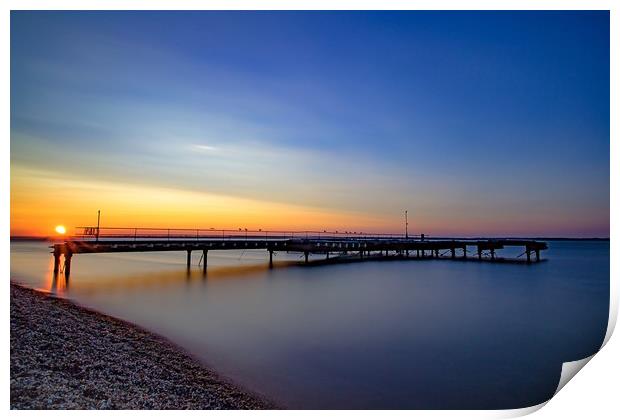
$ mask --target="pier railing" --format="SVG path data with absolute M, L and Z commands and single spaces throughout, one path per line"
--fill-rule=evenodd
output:
M 142 227 L 106 227 L 82 226 L 76 228 L 75 238 L 83 240 L 95 239 L 100 241 L 111 240 L 132 240 L 136 241 L 147 239 L 172 240 L 214 240 L 236 240 L 249 239 L 272 240 L 302 239 L 337 240 L 349 239 L 362 240 L 398 240 L 429 239 L 423 235 L 410 235 L 387 233 L 373 233 L 353 231 L 311 231 L 253 230 L 243 228 L 235 229 L 198 228 L 164 228 Z

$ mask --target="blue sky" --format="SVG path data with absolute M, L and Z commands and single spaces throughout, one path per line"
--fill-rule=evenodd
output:
M 398 229 L 402 211 L 408 208 L 418 229 L 444 234 L 609 236 L 609 14 L 605 12 L 11 12 L 11 177 L 56 178 L 170 189 L 280 203 L 348 215 L 353 225 L 369 219 L 373 229 Z

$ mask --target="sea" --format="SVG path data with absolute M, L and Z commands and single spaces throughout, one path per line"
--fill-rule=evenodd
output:
M 73 256 L 70 279 L 53 275 L 53 260 L 48 241 L 11 241 L 10 280 L 72 301 L 78 304 L 133 323 L 170 339 L 226 378 L 289 409 L 506 409 L 533 406 L 551 398 L 557 387 L 563 363 L 584 358 L 598 352 L 607 330 L 610 294 L 610 241 L 549 241 L 549 249 L 542 252 L 543 262 L 533 264 L 480 262 L 443 259 L 373 260 L 343 264 L 302 265 L 303 255 L 278 252 L 270 269 L 268 251 L 210 251 L 206 276 L 199 265 L 201 253 L 195 253 L 188 271 L 184 252 L 81 254 Z M 498 255 L 515 258 L 523 250 L 506 248 Z

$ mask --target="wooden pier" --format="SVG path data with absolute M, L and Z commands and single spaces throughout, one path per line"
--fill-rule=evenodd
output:
M 228 250 L 266 250 L 269 254 L 269 266 L 273 265 L 274 252 L 294 252 L 303 254 L 305 263 L 309 263 L 309 255 L 316 254 L 324 256 L 326 260 L 332 259 L 349 261 L 353 258 L 366 259 L 390 258 L 397 257 L 412 259 L 442 258 L 475 261 L 519 261 L 530 263 L 541 261 L 540 251 L 547 249 L 547 244 L 541 241 L 522 239 L 433 239 L 420 235 L 369 234 L 360 232 L 321 232 L 313 231 L 293 232 L 199 229 L 112 228 L 80 227 L 80 233 L 74 237 L 52 246 L 54 259 L 54 275 L 60 272 L 62 256 L 65 278 L 70 275 L 72 256 L 77 254 L 123 252 L 183 251 L 187 253 L 187 267 L 190 268 L 192 252 L 201 253 L 202 269 L 206 274 L 209 251 Z M 498 256 L 497 251 L 508 247 L 518 247 L 525 251 L 518 258 L 508 259 Z

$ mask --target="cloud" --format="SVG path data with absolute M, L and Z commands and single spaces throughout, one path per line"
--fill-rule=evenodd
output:
M 201 144 L 193 144 L 192 147 L 193 149 L 206 152 L 211 152 L 219 150 L 218 148 L 213 146 Z

